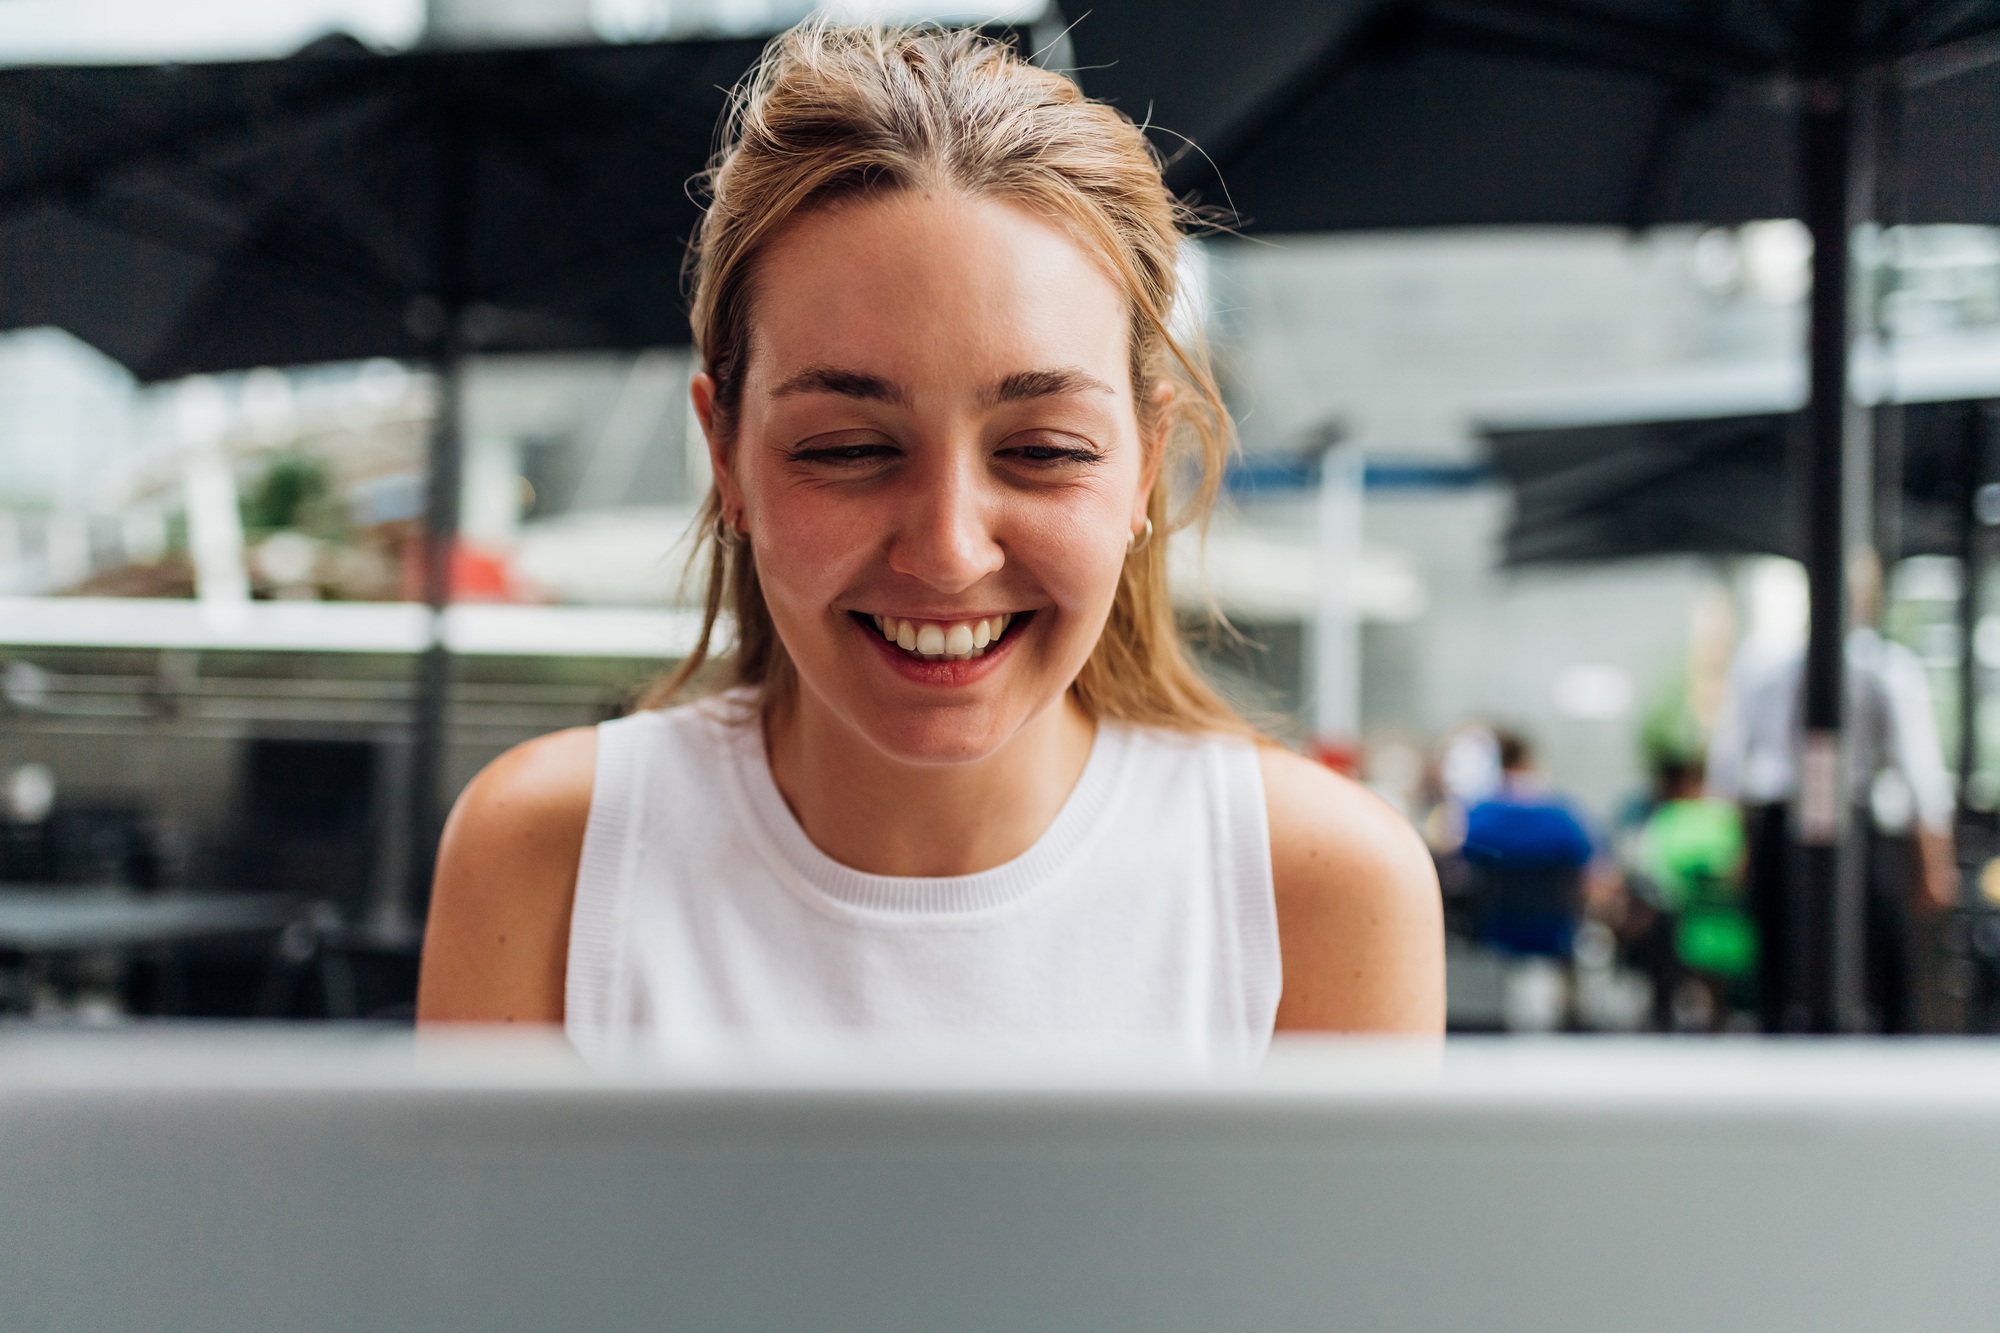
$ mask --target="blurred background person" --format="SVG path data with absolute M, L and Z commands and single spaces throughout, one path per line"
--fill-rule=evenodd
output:
M 1744 841 L 1741 813 L 1735 802 L 1703 796 L 1701 766 L 1685 757 L 1662 755 L 1656 763 L 1658 802 L 1640 829 L 1636 866 L 1654 904 L 1666 915 L 1660 924 L 1672 950 L 1655 976 L 1668 1002 L 1666 1018 L 1675 1030 L 1696 1031 L 1731 1027 L 1739 1013 L 1753 1022 L 1758 938 L 1743 889 Z
M 1476 941 L 1513 958 L 1505 1004 L 1509 1028 L 1541 1030 L 1560 1026 L 1567 1008 L 1567 969 L 1587 903 L 1600 895 L 1599 845 L 1572 801 L 1554 789 L 1536 769 L 1531 745 L 1516 732 L 1492 731 L 1499 776 L 1491 791 L 1466 809 L 1461 854 L 1470 873 Z
M 1866 549 L 1849 561 L 1851 630 L 1846 643 L 1849 683 L 1846 787 L 1864 836 L 1866 997 L 1870 1025 L 1886 1033 L 1915 1031 L 1912 908 L 1919 902 L 1935 910 L 1955 903 L 1959 890 L 1952 835 L 1953 789 L 1938 739 L 1927 678 L 1915 654 L 1877 631 L 1882 599 L 1880 564 Z M 1786 1012 L 1784 968 L 1799 928 L 1790 907 L 1790 803 L 1797 790 L 1803 644 L 1751 635 L 1733 662 L 1707 760 L 1706 785 L 1711 796 L 1740 803 L 1746 835 L 1746 882 L 1757 936 L 1760 1021 L 1767 1032 L 1801 1027 L 1801 1015 Z

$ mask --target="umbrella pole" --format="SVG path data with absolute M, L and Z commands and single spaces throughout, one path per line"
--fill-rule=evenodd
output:
M 466 300 L 465 266 L 470 213 L 468 128 L 447 84 L 433 84 L 437 136 L 438 229 L 433 242 L 438 285 L 435 297 L 420 299 L 429 307 L 420 323 L 429 326 L 437 398 L 428 448 L 421 554 L 424 600 L 428 608 L 428 641 L 417 669 L 409 801 L 409 860 L 402 905 L 403 924 L 417 926 L 427 914 L 443 820 L 439 796 L 449 751 L 449 703 L 453 665 L 444 624 L 451 597 L 453 556 L 457 545 L 461 497 L 464 331 Z
M 448 711 L 453 661 L 444 631 L 444 615 L 450 600 L 452 555 L 457 538 L 462 452 L 462 356 L 455 339 L 456 318 L 448 318 L 445 339 L 436 363 L 437 404 L 429 442 L 421 551 L 424 601 L 429 609 L 429 639 L 417 670 L 409 801 L 410 858 L 402 898 L 397 907 L 398 926 L 413 927 L 425 914 L 443 820 L 438 797 L 449 743 Z
M 1868 432 L 1850 393 L 1850 235 L 1868 208 L 1869 143 L 1863 84 L 1847 61 L 1859 29 L 1856 0 L 1825 0 L 1806 9 L 1804 47 L 1818 58 L 1805 84 L 1801 159 L 1805 222 L 1814 241 L 1808 353 L 1810 396 L 1806 412 L 1802 544 L 1810 585 L 1810 631 L 1803 672 L 1803 728 L 1794 819 L 1797 870 L 1788 887 L 1788 937 L 1781 945 L 1776 979 L 1782 988 L 1781 1022 L 1787 1031 L 1853 1030 L 1864 1021 L 1861 978 L 1862 868 L 1854 806 L 1865 794 L 1846 790 L 1852 775 L 1841 731 L 1847 690 L 1844 646 L 1848 627 L 1846 564 L 1849 547 L 1867 541 Z

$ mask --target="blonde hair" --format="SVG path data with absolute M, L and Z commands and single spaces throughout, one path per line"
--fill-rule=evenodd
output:
M 1026 62 L 1011 47 L 969 31 L 925 27 L 888 30 L 809 23 L 775 38 L 732 98 L 717 159 L 705 178 L 708 206 L 691 244 L 692 327 L 697 350 L 715 386 L 712 428 L 727 435 L 739 404 L 751 329 L 756 259 L 779 230 L 803 212 L 836 200 L 906 190 L 934 190 L 1000 198 L 1061 222 L 1106 263 L 1131 303 L 1130 367 L 1143 439 L 1165 428 L 1167 451 L 1146 507 L 1157 538 L 1126 559 L 1105 629 L 1071 689 L 1088 715 L 1187 731 L 1245 732 L 1249 729 L 1193 668 L 1182 647 L 1167 584 L 1166 535 L 1206 518 L 1219 492 L 1231 441 L 1229 421 L 1201 347 L 1178 339 L 1170 326 L 1184 225 L 1194 220 L 1164 186 L 1158 158 L 1134 122 L 1113 108 L 1087 99 L 1070 79 Z M 720 495 L 712 488 L 694 528 L 708 569 L 700 639 L 680 668 L 648 694 L 643 707 L 667 703 L 701 672 L 723 607 L 733 612 L 737 643 L 727 674 L 767 704 L 791 690 L 793 667 L 769 615 L 749 544 L 724 539 Z M 1177 472 L 1198 477 L 1181 512 L 1170 513 L 1169 491 Z M 1174 391 L 1163 408 L 1151 388 L 1164 380 Z

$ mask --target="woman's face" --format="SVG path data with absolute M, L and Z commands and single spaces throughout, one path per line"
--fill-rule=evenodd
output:
M 1128 307 L 1113 279 L 1058 227 L 1004 202 L 905 192 L 816 210 L 791 223 L 759 258 L 741 402 L 727 440 L 709 432 L 725 509 L 749 538 L 773 621 L 800 674 L 803 708 L 822 708 L 888 756 L 921 764 L 983 759 L 1065 694 L 1103 631 L 1131 536 L 1142 526 L 1158 450 L 1140 437 L 1128 359 Z M 708 423 L 714 386 L 697 376 L 696 408 Z

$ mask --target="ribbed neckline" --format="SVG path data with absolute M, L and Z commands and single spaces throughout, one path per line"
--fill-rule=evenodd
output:
M 1085 768 L 1052 823 L 1029 849 L 1014 859 L 988 871 L 952 877 L 894 877 L 853 870 L 828 856 L 810 840 L 781 794 L 770 771 L 760 726 L 710 718 L 708 724 L 717 728 L 739 794 L 793 888 L 848 910 L 906 918 L 957 918 L 1001 908 L 1018 901 L 1049 882 L 1073 858 L 1096 827 L 1117 786 L 1117 774 L 1128 748 L 1126 733 L 1116 725 L 1100 722 Z

